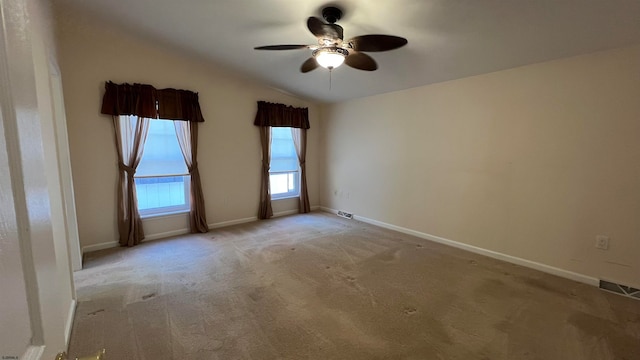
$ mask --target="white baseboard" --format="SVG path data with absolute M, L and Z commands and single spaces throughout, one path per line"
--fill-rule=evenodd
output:
M 41 360 L 42 356 L 44 352 L 45 346 L 29 346 L 25 352 L 19 359 L 22 360 Z
M 338 210 L 322 206 L 320 206 L 319 209 L 324 212 L 335 214 L 337 215 Z
M 226 221 L 222 222 L 214 223 L 208 225 L 209 229 L 215 229 L 235 225 L 251 222 L 259 220 L 257 216 L 253 216 L 255 217 L 250 217 L 241 219 Z M 298 213 L 298 209 L 293 209 L 295 210 L 290 210 L 273 213 L 273 217 L 278 217 L 296 214 Z M 310 210 L 313 211 L 318 210 L 321 208 L 318 204 L 314 206 L 311 206 Z
M 521 258 L 490 250 L 463 243 L 437 236 L 398 226 L 356 215 L 354 215 L 354 219 L 360 221 L 399 232 L 414 236 L 446 245 L 489 257 L 511 263 L 540 271 L 579 282 L 594 286 L 599 286 L 599 279 L 582 274 Z M 321 207 L 321 211 L 337 214 L 337 210 L 325 207 Z
M 215 229 L 230 226 L 246 223 L 256 221 L 258 220 L 257 216 L 253 216 L 255 217 L 251 217 L 239 219 L 220 222 L 209 224 L 208 225 L 209 229 Z
M 299 212 L 298 208 L 294 210 L 289 210 L 285 211 L 277 212 L 273 214 L 273 217 L 279 217 L 291 215 L 298 214 Z
M 482 255 L 533 269 L 593 286 L 599 286 L 599 279 L 582 274 L 525 259 L 486 249 L 429 234 L 356 215 L 354 215 L 354 219 L 367 223 L 425 239 Z M 255 216 L 251 217 L 214 223 L 208 225 L 209 229 L 214 229 L 256 221 L 259 219 Z M 117 241 L 96 244 L 82 247 L 82 253 L 85 253 L 120 246 Z M 163 238 L 190 233 L 188 229 L 180 229 L 178 230 L 150 235 L 143 241 L 150 241 Z M 312 211 L 319 210 L 330 213 L 336 214 L 337 210 L 326 207 L 316 205 L 311 207 Z M 290 210 L 274 213 L 274 217 L 286 216 L 298 213 L 298 210 Z
M 65 347 L 67 350 L 69 346 L 69 342 L 75 316 L 75 312 L 77 304 L 77 303 L 76 299 L 72 299 L 69 309 L 67 317 L 67 321 L 65 327 L 65 334 L 64 332 L 65 340 Z
M 251 217 L 214 223 L 208 225 L 208 229 L 215 229 L 235 225 L 256 221 L 258 220 L 257 216 Z M 156 234 L 147 235 L 143 241 L 143 242 L 156 240 L 173 236 L 188 234 L 190 230 L 185 228 Z M 107 242 L 85 246 L 82 247 L 82 254 L 95 251 L 111 248 L 118 247 L 120 243 L 117 241 L 113 241 Z M 274 217 L 286 216 L 299 213 L 297 209 L 293 210 L 290 210 L 274 213 Z M 311 206 L 311 210 L 313 211 L 321 209 L 320 205 Z
M 95 251 L 111 248 L 118 247 L 120 242 L 116 241 L 112 241 L 110 242 L 105 242 L 91 245 L 83 246 L 82 249 L 82 254 Z
M 181 229 L 170 231 L 145 236 L 145 239 L 141 242 L 151 241 L 159 239 L 161 239 L 174 236 L 182 235 L 190 233 L 190 229 L 184 228 L 182 229 Z
M 278 217 L 292 215 L 300 213 L 298 209 L 293 209 L 295 210 L 290 210 L 278 212 L 274 213 L 273 217 Z M 318 206 L 320 205 L 310 206 L 310 211 L 315 211 L 320 209 L 322 207 Z
M 189 233 L 189 229 L 181 229 L 165 232 L 148 235 L 147 234 L 142 242 L 146 242 L 169 237 L 181 235 Z M 107 242 L 85 246 L 82 247 L 82 254 L 86 253 L 120 246 L 118 241 L 113 241 Z

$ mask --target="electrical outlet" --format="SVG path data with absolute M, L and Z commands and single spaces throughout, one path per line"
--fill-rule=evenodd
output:
M 596 235 L 596 240 L 595 247 L 602 250 L 608 250 L 610 237 L 602 235 L 598 235 L 597 237 Z

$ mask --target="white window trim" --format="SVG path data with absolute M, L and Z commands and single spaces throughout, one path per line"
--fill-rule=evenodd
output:
M 185 166 L 183 169 L 167 168 L 170 171 L 178 171 L 178 173 L 163 173 L 162 174 L 162 169 L 155 169 L 150 173 L 143 175 L 134 175 L 135 186 L 138 187 L 138 180 L 145 179 L 157 179 L 177 177 L 182 177 L 183 179 L 184 195 L 184 204 L 178 205 L 163 206 L 145 209 L 141 209 L 138 203 L 138 211 L 141 218 L 146 218 L 166 216 L 185 213 L 190 211 L 190 183 L 189 174 Z M 167 132 L 172 132 L 177 134 L 173 121 L 169 119 L 150 119 L 151 123 L 149 125 L 149 133 L 156 122 L 162 121 L 162 134 L 172 136 Z M 149 141 L 151 134 L 147 136 L 147 141 Z M 161 197 L 165 194 L 159 193 L 158 195 Z M 161 173 L 159 174 L 155 173 L 156 171 Z M 185 173 L 181 173 L 180 171 L 185 171 Z M 156 102 L 156 108 L 158 105 Z M 144 154 L 142 160 L 144 160 Z M 140 184 L 144 187 L 144 184 Z
M 299 161 L 296 155 L 291 157 L 295 159 L 296 166 L 295 170 L 285 171 L 273 171 L 270 169 L 269 173 L 270 183 L 270 187 L 269 191 L 271 191 L 271 179 L 272 175 L 285 174 L 294 174 L 294 190 L 276 194 L 270 193 L 271 200 L 281 200 L 286 199 L 295 198 L 300 196 L 301 176 L 301 170 L 299 165 Z M 291 139 L 293 142 L 293 136 L 292 132 L 293 128 L 289 127 L 279 128 L 280 129 L 287 129 L 291 134 Z M 272 137 L 275 128 L 272 127 L 270 130 Z M 295 147 L 295 143 L 291 144 L 296 148 Z M 273 157 L 273 153 L 271 153 L 271 157 Z M 270 144 L 271 147 L 274 144 Z
M 276 197 L 272 197 L 272 201 L 284 200 L 291 199 L 295 199 L 299 198 L 299 195 L 286 195 L 288 196 Z
M 190 208 L 186 210 L 182 210 L 170 212 L 166 212 L 150 214 L 140 214 L 141 219 L 161 218 L 162 217 L 170 218 L 171 217 L 180 215 L 187 214 L 190 212 Z
M 271 194 L 271 199 L 274 200 L 278 200 L 299 197 L 300 193 L 300 169 L 298 165 L 298 169 L 295 172 L 296 174 L 296 179 L 297 185 L 295 189 L 295 192 L 289 192 L 277 194 Z M 272 172 L 270 170 L 269 174 L 270 176 L 273 174 L 288 174 L 293 172 L 295 171 L 284 171 Z
M 190 211 L 190 179 L 185 178 L 184 185 L 185 194 L 185 198 L 187 201 L 185 205 L 175 206 L 160 207 L 142 210 L 138 208 L 138 211 L 141 218 L 147 218 L 158 217 L 175 214 L 186 213 Z M 180 176 L 187 177 L 191 175 L 187 173 L 187 174 L 158 175 L 138 176 L 134 176 L 134 180 L 140 178 L 152 178 L 175 177 Z

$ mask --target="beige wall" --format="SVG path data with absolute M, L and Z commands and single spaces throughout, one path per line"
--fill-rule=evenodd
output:
M 326 106 L 322 109 L 324 158 L 321 205 L 331 208 L 349 210 L 360 216 L 586 275 L 640 286 L 640 47 L 633 47 L 544 63 Z M 604 252 L 593 247 L 598 234 L 611 236 L 610 250 Z
M 308 160 L 309 197 L 312 205 L 319 205 L 318 176 L 317 172 L 319 135 L 317 109 L 314 104 L 239 78 L 210 63 L 204 62 L 161 45 L 153 45 L 140 38 L 108 26 L 94 19 L 78 16 L 70 9 L 58 8 L 59 25 L 60 59 L 65 99 L 80 239 L 82 246 L 113 242 L 117 240 L 116 221 L 116 156 L 111 118 L 99 113 L 105 81 L 149 83 L 159 88 L 170 87 L 186 89 L 198 92 L 205 121 L 199 128 L 199 164 L 209 225 L 253 217 L 257 216 L 261 156 L 258 129 L 252 125 L 259 100 L 285 103 L 290 105 L 309 107 L 311 127 L 309 131 Z M 185 217 L 171 217 L 166 219 L 144 222 L 147 236 L 184 229 L 187 223 Z M 274 212 L 297 209 L 297 200 L 274 201 Z

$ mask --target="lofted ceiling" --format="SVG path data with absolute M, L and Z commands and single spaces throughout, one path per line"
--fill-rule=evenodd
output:
M 175 50 L 204 57 L 221 66 L 297 96 L 321 102 L 335 102 L 471 76 L 549 60 L 631 45 L 640 44 L 640 0 L 395 0 L 391 1 L 351 0 L 335 1 L 307 0 L 128 0 L 55 0 L 92 16 L 97 16 L 170 46 Z M 378 71 L 370 72 L 353 69 L 343 65 L 332 72 L 330 89 L 328 69 L 319 68 L 305 75 L 299 71 L 301 64 L 311 56 L 308 49 L 285 51 L 255 51 L 255 46 L 281 44 L 317 44 L 317 39 L 306 29 L 306 20 L 310 15 L 322 18 L 321 9 L 327 5 L 339 6 L 345 14 L 338 24 L 344 28 L 345 39 L 364 34 L 389 34 L 408 38 L 408 45 L 390 52 L 368 53 L 378 62 Z

